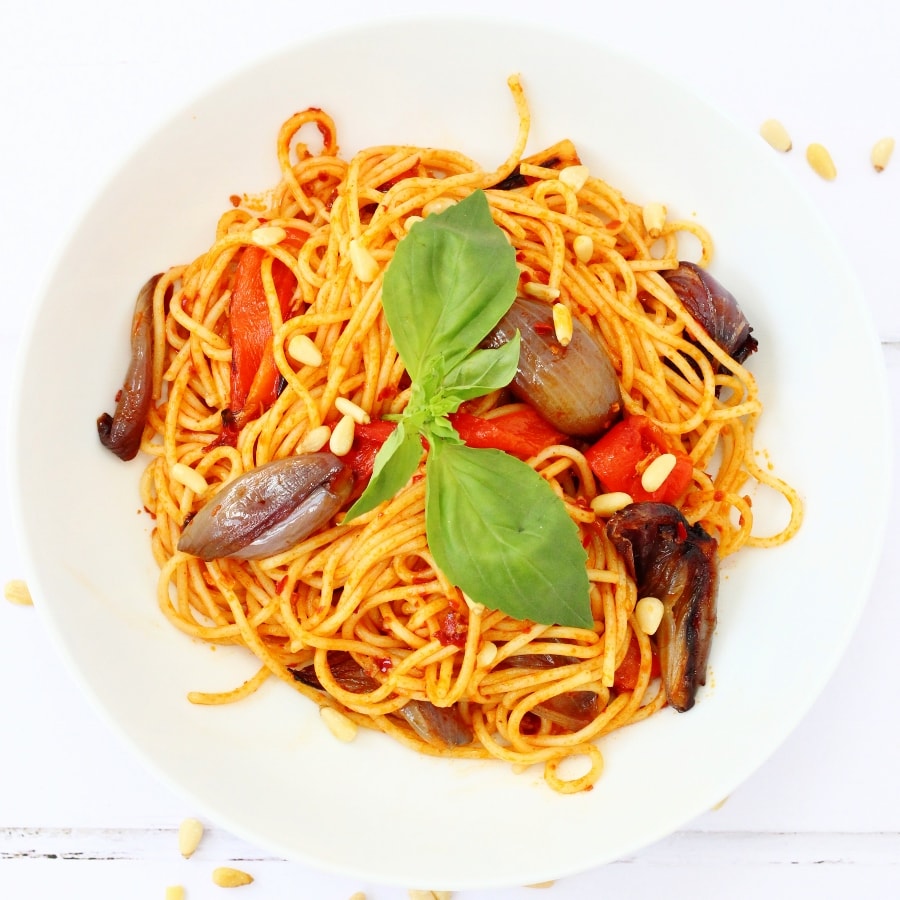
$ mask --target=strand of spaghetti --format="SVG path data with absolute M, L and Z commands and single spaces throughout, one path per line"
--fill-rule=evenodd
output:
M 224 692 L 210 692 L 190 691 L 187 695 L 187 700 L 196 705 L 223 705 L 240 701 L 256 692 L 272 673 L 269 669 L 263 666 L 250 678 L 246 680 L 238 687 Z

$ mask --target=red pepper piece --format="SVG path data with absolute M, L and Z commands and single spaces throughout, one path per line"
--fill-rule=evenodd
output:
M 626 492 L 636 502 L 650 501 L 672 503 L 686 491 L 691 482 L 693 465 L 689 457 L 673 449 L 661 429 L 645 416 L 629 416 L 603 435 L 585 454 L 588 463 L 604 489 L 611 492 Z M 660 488 L 650 493 L 641 486 L 642 473 L 653 460 L 664 453 L 673 453 L 677 459 L 674 468 Z
M 550 446 L 566 441 L 568 437 L 548 423 L 532 407 L 523 407 L 506 414 L 488 419 L 460 411 L 450 415 L 449 419 L 465 443 L 470 447 L 498 449 L 524 460 L 533 456 Z
M 615 673 L 613 687 L 617 693 L 634 690 L 637 683 L 640 670 L 641 655 L 640 648 L 636 636 L 632 633 L 629 645 L 624 658 Z M 651 657 L 651 668 L 650 675 L 651 679 L 661 676 L 661 668 L 658 654 L 655 647 L 653 647 Z

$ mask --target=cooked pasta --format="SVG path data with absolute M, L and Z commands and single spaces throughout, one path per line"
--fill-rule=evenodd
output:
M 275 145 L 282 179 L 266 193 L 233 198 L 206 253 L 161 275 L 153 293 L 153 397 L 140 449 L 151 458 L 140 482 L 144 506 L 155 518 L 151 544 L 160 569 L 158 604 L 176 629 L 207 642 L 245 646 L 260 662 L 256 675 L 227 693 L 190 693 L 193 703 L 216 704 L 244 700 L 274 676 L 319 705 L 335 707 L 359 725 L 378 730 L 425 754 L 505 760 L 519 769 L 541 764 L 550 787 L 563 793 L 591 788 L 603 769 L 596 738 L 652 715 L 666 705 L 667 695 L 654 672 L 655 641 L 638 624 L 636 584 L 591 503 L 603 491 L 586 458 L 586 442 L 566 439 L 534 454 L 527 463 L 545 478 L 577 525 L 586 551 L 593 629 L 523 622 L 469 600 L 436 566 L 427 542 L 424 511 L 426 483 L 421 471 L 390 500 L 346 524 L 341 513 L 288 550 L 257 560 L 199 558 L 176 549 L 186 523 L 220 486 L 270 461 L 325 448 L 344 431 L 344 452 L 353 444 L 353 418 L 376 421 L 405 409 L 410 386 L 380 305 L 383 273 L 412 224 L 482 188 L 494 219 L 516 251 L 521 294 L 561 304 L 606 348 L 619 381 L 625 414 L 647 416 L 691 465 L 690 485 L 677 504 L 689 523 L 699 523 L 718 543 L 719 556 L 784 542 L 800 527 L 801 507 L 797 493 L 756 460 L 754 429 L 763 408 L 753 376 L 698 326 L 662 274 L 678 266 L 679 236 L 692 235 L 701 268 L 712 260 L 711 236 L 693 221 L 644 221 L 643 208 L 583 167 L 568 141 L 537 156 L 525 157 L 530 119 L 521 84 L 509 79 L 521 123 L 507 160 L 491 171 L 452 150 L 397 145 L 372 147 L 342 158 L 333 119 L 317 108 L 295 114 L 282 125 Z M 231 303 L 236 266 L 249 252 L 257 255 L 280 390 L 246 416 L 234 416 L 233 369 L 239 336 Z M 417 704 L 431 711 L 452 710 L 472 739 L 451 745 L 423 736 L 408 713 Z M 788 523 L 775 535 L 754 534 L 752 492 L 758 484 L 785 497 Z M 467 404 L 469 413 L 499 418 L 521 404 L 501 389 Z M 569 778 L 559 767 L 568 756 L 585 758 L 587 771 Z M 288 272 L 294 286 L 287 308 L 281 306 L 277 283 Z M 621 681 L 629 654 L 634 674 Z M 514 190 L 500 185 L 516 176 Z

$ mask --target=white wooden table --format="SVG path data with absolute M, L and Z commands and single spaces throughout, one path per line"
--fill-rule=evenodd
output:
M 0 155 L 3 188 L 0 221 L 0 413 L 7 422 L 17 349 L 29 308 L 36 302 L 49 263 L 112 168 L 172 110 L 235 70 L 318 31 L 371 16 L 374 3 L 334 0 L 318 8 L 295 0 L 260 2 L 157 0 L 153 5 L 87 0 L 74 4 L 44 0 L 14 4 L 0 5 Z M 880 176 L 869 165 L 869 148 L 882 135 L 900 136 L 900 5 L 893 1 L 756 0 L 745 4 L 659 0 L 594 4 L 591 12 L 562 12 L 575 4 L 456 2 L 443 11 L 489 11 L 596 34 L 681 79 L 752 130 L 771 115 L 788 124 L 798 146 L 779 161 L 811 196 L 843 241 L 865 288 L 890 379 L 895 435 L 900 412 L 900 154 Z M 555 898 L 608 897 L 900 897 L 900 717 L 896 700 L 900 518 L 894 506 L 884 555 L 862 620 L 827 690 L 776 754 L 723 804 L 633 857 L 560 881 L 543 895 Z M 166 884 L 183 884 L 190 899 L 220 895 L 208 876 L 212 867 L 234 861 L 257 877 L 240 897 L 344 899 L 359 890 L 378 900 L 407 897 L 405 888 L 368 885 L 275 858 L 211 825 L 198 855 L 186 862 L 176 853 L 176 827 L 195 810 L 144 771 L 75 687 L 48 643 L 33 609 L 2 603 L 0 615 L 0 898 L 163 898 Z M 0 524 L 0 573 L 4 581 L 21 576 L 22 564 L 7 503 Z M 802 148 L 815 139 L 830 147 L 839 167 L 838 180 L 826 184 L 807 168 Z M 466 900 L 536 897 L 534 889 L 460 893 Z M 404 0 L 384 0 L 381 10 L 401 15 L 421 5 Z M 865 510 L 848 510 L 847 528 L 866 528 Z M 47 361 L 47 378 L 70 378 Z M 853 473 L 836 473 L 835 502 L 840 504 L 840 479 Z M 865 464 L 865 435 L 860 435 L 860 466 Z

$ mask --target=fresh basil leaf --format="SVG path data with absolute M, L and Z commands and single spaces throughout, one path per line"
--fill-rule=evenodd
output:
M 445 393 L 458 398 L 459 402 L 479 397 L 510 384 L 516 373 L 520 350 L 520 336 L 517 332 L 510 341 L 496 349 L 475 350 L 449 371 L 444 379 L 442 388 Z
M 348 521 L 371 510 L 380 503 L 393 497 L 404 487 L 414 473 L 423 453 L 422 443 L 417 430 L 407 428 L 402 420 L 389 436 L 376 455 L 371 479 L 362 494 L 348 510 L 344 521 Z
M 593 628 L 585 554 L 578 531 L 556 495 L 540 475 L 524 463 L 501 451 L 469 448 L 463 444 L 433 444 L 426 462 L 426 524 L 429 546 L 437 564 L 454 584 L 476 601 L 514 617 L 541 623 Z
M 443 358 L 449 371 L 473 350 L 505 314 L 514 300 L 518 277 L 514 250 L 493 221 L 485 194 L 480 189 L 441 213 L 431 215 L 413 226 L 409 234 L 398 244 L 384 277 L 382 304 L 398 352 L 413 382 L 423 381 L 438 359 Z

